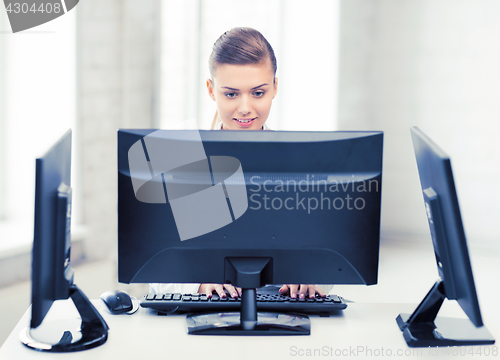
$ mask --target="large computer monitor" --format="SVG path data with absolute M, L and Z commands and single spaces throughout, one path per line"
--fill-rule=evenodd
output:
M 417 127 L 412 127 L 411 132 L 429 226 L 439 275 L 439 278 L 412 315 L 400 314 L 396 320 L 409 346 L 414 347 L 443 346 L 494 344 L 494 339 L 483 324 L 476 292 L 473 277 L 464 230 L 462 223 L 452 172 L 450 157 Z M 437 315 L 445 298 L 457 301 L 469 319 L 444 318 Z
M 21 340 L 27 346 L 33 349 L 42 351 L 65 352 L 82 350 L 98 346 L 107 340 L 107 326 L 103 319 L 84 294 L 73 284 L 74 272 L 70 263 L 72 194 L 71 181 L 71 130 L 68 130 L 44 155 L 36 160 L 35 211 L 31 277 L 32 291 L 31 320 L 30 327 L 21 331 Z M 80 328 L 75 329 L 65 328 L 66 324 L 46 318 L 55 300 L 72 299 L 82 319 Z
M 383 136 L 382 132 L 316 132 L 149 130 L 119 130 L 118 135 L 118 263 L 119 282 L 126 283 L 230 283 L 243 288 L 242 304 L 246 303 L 244 298 L 253 299 L 255 289 L 266 284 L 376 284 L 378 275 Z M 252 323 L 243 325 L 247 315 L 242 305 L 241 329 L 245 326 L 251 334 L 258 330 Z M 262 333 L 271 334 L 272 330 L 266 329 Z

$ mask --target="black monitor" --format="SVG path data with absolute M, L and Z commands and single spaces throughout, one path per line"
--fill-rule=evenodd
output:
M 32 289 L 31 321 L 30 327 L 22 331 L 21 340 L 27 346 L 33 349 L 42 351 L 63 352 L 82 350 L 98 346 L 107 340 L 107 326 L 103 319 L 84 294 L 73 283 L 74 272 L 70 264 L 72 195 L 71 182 L 71 130 L 68 130 L 44 155 L 36 160 L 35 211 L 31 277 Z M 65 328 L 65 324 L 54 323 L 47 314 L 56 300 L 68 299 L 72 299 L 82 319 L 81 328 L 75 330 Z
M 125 283 L 230 283 L 243 288 L 242 304 L 246 297 L 253 299 L 255 289 L 266 284 L 377 284 L 379 248 L 383 134 L 379 132 L 320 132 L 242 131 L 149 130 L 119 130 L 118 135 L 118 263 L 119 281 Z M 258 329 L 251 324 L 248 334 L 256 334 Z M 247 315 L 242 305 L 242 323 Z M 272 334 L 272 330 L 266 329 L 261 333 Z
M 412 347 L 475 345 L 494 344 L 494 339 L 483 324 L 473 278 L 466 240 L 461 218 L 452 172 L 450 158 L 428 137 L 418 127 L 412 127 L 411 132 L 429 226 L 438 270 L 439 278 L 412 315 L 400 314 L 396 320 L 408 345 Z M 437 315 L 445 298 L 452 300 L 456 300 L 469 319 L 445 318 Z

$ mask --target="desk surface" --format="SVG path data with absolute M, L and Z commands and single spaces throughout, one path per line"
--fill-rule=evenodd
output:
M 340 358 L 411 358 L 428 359 L 456 355 L 467 360 L 471 348 L 409 349 L 396 323 L 395 319 L 400 312 L 411 313 L 417 304 L 351 303 L 340 315 L 327 318 L 311 317 L 311 336 L 266 337 L 193 336 L 187 334 L 185 316 L 158 316 L 143 308 L 133 315 L 111 315 L 100 300 L 94 300 L 94 304 L 103 315 L 110 328 L 108 341 L 98 348 L 69 354 L 53 354 L 36 352 L 25 347 L 19 340 L 19 333 L 29 323 L 30 313 L 27 311 L 0 350 L 0 359 L 21 359 L 26 360 L 52 358 L 56 356 L 60 359 L 123 359 L 160 357 L 165 359 L 174 356 L 185 356 L 189 359 L 196 357 L 202 359 L 218 359 L 231 357 L 235 359 Z M 450 302 L 445 304 L 439 315 L 447 316 L 464 317 L 460 309 Z M 473 357 L 499 359 L 498 348 L 490 346 L 482 355 Z M 62 303 L 56 314 L 73 316 L 74 314 L 68 306 L 73 306 L 71 302 Z M 498 331 L 485 319 L 486 324 L 492 334 L 498 338 Z
M 168 359 L 176 355 L 204 359 L 232 358 L 237 359 L 268 359 L 355 358 L 359 359 L 372 358 L 384 359 L 391 358 L 419 358 L 424 359 L 455 358 L 449 349 L 414 349 L 408 348 L 394 318 L 400 313 L 411 313 L 422 299 L 437 278 L 434 254 L 430 242 L 419 244 L 410 244 L 395 242 L 385 244 L 381 249 L 379 284 L 375 286 L 335 286 L 333 292 L 356 302 L 348 304 L 342 315 L 328 318 L 311 317 L 311 335 L 286 337 L 224 337 L 187 335 L 185 316 L 152 316 L 146 308 L 131 316 L 123 315 L 113 316 L 106 311 L 101 301 L 93 301 L 110 326 L 108 342 L 97 348 L 73 354 L 56 354 L 61 359 L 116 359 L 149 358 L 155 354 L 155 358 Z M 500 342 L 500 317 L 498 277 L 500 273 L 500 253 L 496 250 L 471 248 L 474 275 L 484 322 L 492 335 Z M 11 359 L 40 359 L 53 358 L 54 354 L 38 353 L 23 346 L 19 339 L 19 332 L 29 324 L 30 313 L 26 312 L 0 349 L 0 360 Z M 445 301 L 439 316 L 466 317 L 455 301 Z M 500 359 L 500 354 L 491 352 L 472 356 L 464 351 L 472 348 L 461 348 L 456 354 L 459 359 Z M 55 311 L 56 316 L 72 315 L 71 309 Z M 91 284 L 81 286 L 85 291 Z M 98 294 L 109 289 L 98 289 Z M 60 302 L 67 305 L 73 306 L 71 302 Z

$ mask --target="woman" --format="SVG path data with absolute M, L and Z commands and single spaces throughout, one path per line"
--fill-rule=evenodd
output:
M 206 81 L 209 96 L 216 102 L 216 109 L 211 128 L 215 130 L 270 130 L 266 124 L 271 108 L 272 101 L 276 95 L 278 87 L 278 80 L 276 76 L 277 64 L 273 49 L 261 33 L 254 29 L 248 28 L 235 28 L 226 32 L 215 42 L 209 60 L 209 67 L 211 78 Z M 152 284 L 153 289 L 157 292 L 204 293 L 211 297 L 213 291 L 217 292 L 221 297 L 226 297 L 225 290 L 233 297 L 241 296 L 241 289 L 235 287 L 230 284 L 199 284 L 169 284 L 168 288 L 159 284 Z M 331 285 L 325 285 L 321 287 L 314 285 L 301 285 L 285 284 L 279 290 L 281 294 L 289 294 L 293 298 L 299 297 L 304 299 L 307 294 L 313 299 L 317 294 L 324 296 L 331 289 Z
M 269 115 L 272 101 L 276 95 L 278 87 L 278 80 L 276 76 L 277 64 L 273 49 L 267 40 L 256 30 L 249 28 L 235 28 L 223 34 L 214 44 L 212 53 L 209 59 L 209 66 L 211 78 L 207 80 L 208 95 L 216 102 L 217 110 L 212 123 L 212 129 L 233 130 L 255 130 L 268 129 L 265 123 Z

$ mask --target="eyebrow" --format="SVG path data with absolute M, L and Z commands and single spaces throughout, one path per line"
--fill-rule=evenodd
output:
M 264 86 L 270 85 L 266 83 L 263 84 L 262 84 L 258 86 L 252 88 L 251 90 L 254 90 Z M 223 88 L 234 91 L 239 91 L 239 89 L 229 87 L 225 86 L 223 87 L 221 88 Z

